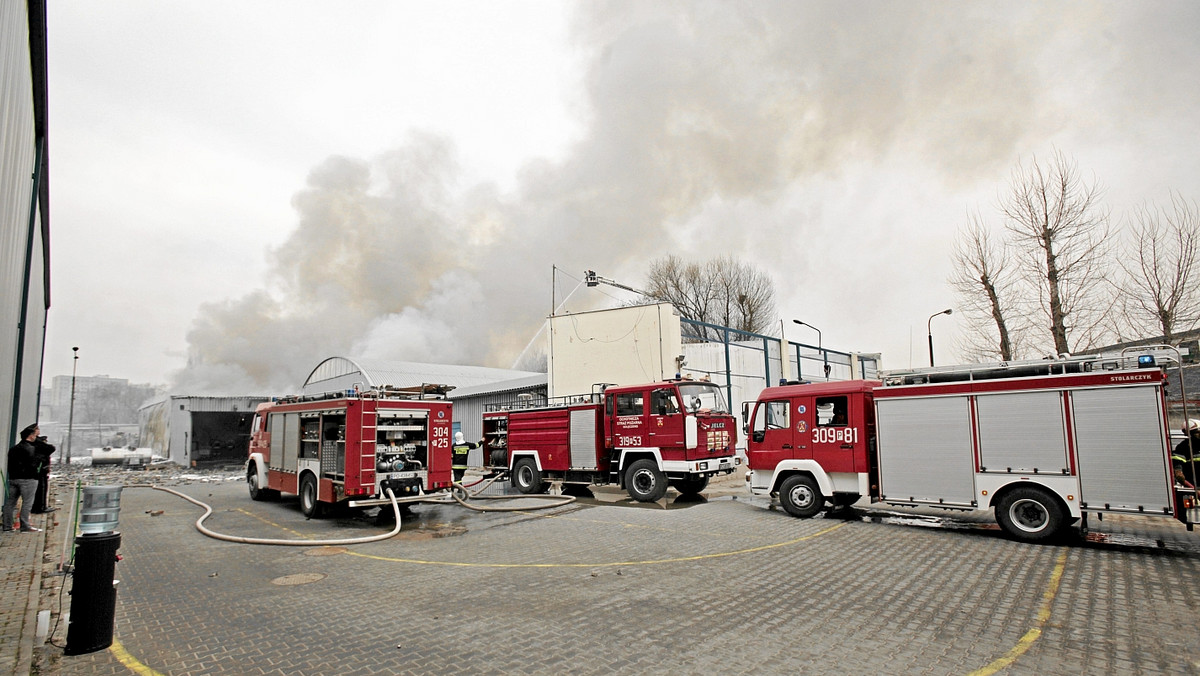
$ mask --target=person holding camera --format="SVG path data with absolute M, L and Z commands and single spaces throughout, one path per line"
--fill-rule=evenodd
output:
M 51 464 L 50 456 L 56 451 L 56 447 L 48 443 L 46 436 L 37 436 L 33 442 L 38 460 L 38 486 L 32 509 L 32 514 L 49 514 L 58 508 L 47 506 L 49 479 Z

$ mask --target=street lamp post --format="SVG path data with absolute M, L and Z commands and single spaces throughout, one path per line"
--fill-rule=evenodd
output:
M 798 325 L 806 326 L 815 330 L 818 334 L 818 348 L 822 355 L 823 359 L 823 369 L 826 380 L 827 378 L 828 380 L 831 369 L 830 365 L 828 364 L 827 353 L 823 350 L 822 341 L 822 334 L 820 329 L 810 324 L 808 324 L 797 319 L 792 320 Z
M 71 458 L 71 448 L 73 428 L 73 409 L 75 401 L 75 393 L 78 353 L 79 347 L 73 347 L 73 368 L 71 384 L 71 390 L 69 411 L 68 430 L 66 445 L 65 460 L 66 464 L 70 464 Z
M 933 340 L 931 330 L 931 324 L 932 318 L 941 315 L 948 315 L 952 314 L 952 308 L 950 308 L 945 310 L 935 313 L 928 318 L 927 325 L 927 329 L 929 353 L 930 366 L 934 367 L 934 353 Z

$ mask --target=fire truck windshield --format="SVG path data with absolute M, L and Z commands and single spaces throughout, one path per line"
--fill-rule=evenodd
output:
M 714 384 L 699 384 L 692 383 L 679 386 L 680 394 L 688 411 L 694 412 L 698 410 L 708 410 L 713 413 L 728 414 L 729 410 L 720 387 Z

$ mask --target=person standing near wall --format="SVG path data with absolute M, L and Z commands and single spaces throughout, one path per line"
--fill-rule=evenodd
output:
M 11 533 L 14 529 L 13 515 L 19 498 L 21 502 L 20 532 L 37 532 L 41 530 L 32 526 L 30 519 L 38 483 L 38 454 L 33 443 L 40 431 L 36 423 L 21 431 L 21 440 L 9 449 L 7 456 L 7 470 L 6 495 L 2 512 L 2 531 Z

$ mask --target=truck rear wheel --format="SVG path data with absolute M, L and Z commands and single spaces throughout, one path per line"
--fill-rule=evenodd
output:
M 512 471 L 511 483 L 518 491 L 524 494 L 531 494 L 542 493 L 544 489 L 541 472 L 532 458 L 521 458 L 515 462 Z
M 1059 501 L 1045 490 L 1032 487 L 1021 487 L 1008 492 L 995 508 L 997 521 L 1003 530 L 1013 538 L 1027 542 L 1040 542 L 1048 540 L 1056 536 L 1066 523 L 1064 511 Z
M 709 477 L 705 476 L 691 476 L 681 479 L 674 479 L 670 481 L 670 486 L 674 488 L 682 495 L 691 496 L 697 495 L 703 491 L 707 486 L 709 482 Z
M 810 518 L 816 515 L 823 509 L 825 500 L 816 481 L 807 475 L 794 475 L 784 480 L 779 492 L 780 505 L 790 514 L 800 518 Z
M 656 461 L 649 459 L 642 459 L 636 461 L 629 466 L 626 472 L 625 479 L 626 489 L 631 497 L 640 502 L 654 502 L 661 499 L 665 496 L 668 485 L 667 479 L 658 467 Z
M 306 474 L 301 481 L 299 492 L 301 512 L 308 518 L 319 518 L 324 512 L 323 505 L 319 502 L 317 482 L 315 478 L 312 474 Z

